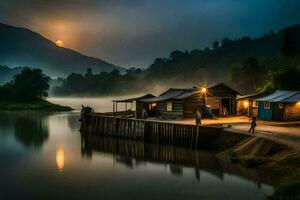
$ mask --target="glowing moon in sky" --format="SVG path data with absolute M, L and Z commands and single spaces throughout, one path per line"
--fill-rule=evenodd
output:
M 60 40 L 58 40 L 55 42 L 57 46 L 62 47 L 64 47 L 64 42 Z

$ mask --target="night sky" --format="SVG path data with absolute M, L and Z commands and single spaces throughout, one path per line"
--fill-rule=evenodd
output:
M 183 50 L 200 49 L 210 45 L 215 40 L 219 40 L 225 37 L 234 38 L 248 35 L 257 37 L 271 30 L 276 30 L 293 24 L 300 23 L 300 0 L 294 0 L 110 0 L 0 0 L 0 22 L 29 28 L 54 41 L 61 40 L 65 43 L 65 47 L 77 50 L 85 54 L 101 58 L 115 64 L 127 67 L 148 67 L 156 57 L 166 57 L 173 50 L 178 49 Z

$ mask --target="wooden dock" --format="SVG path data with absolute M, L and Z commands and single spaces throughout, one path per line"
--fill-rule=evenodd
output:
M 223 133 L 222 128 L 202 126 L 196 127 L 196 125 L 181 124 L 168 122 L 164 122 L 153 120 L 144 120 L 138 119 L 117 117 L 101 115 L 102 114 L 91 113 L 93 114 L 83 114 L 81 118 L 81 131 L 88 134 L 101 136 L 106 137 L 110 137 L 124 139 L 128 139 L 132 140 L 141 141 L 148 143 L 166 144 L 196 148 L 202 146 L 206 146 L 210 144 L 214 141 Z

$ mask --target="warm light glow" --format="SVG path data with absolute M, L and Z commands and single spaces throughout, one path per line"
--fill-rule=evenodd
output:
M 62 172 L 64 168 L 64 161 L 65 163 L 64 154 L 64 150 L 61 148 L 60 148 L 56 150 L 56 160 L 57 170 L 60 172 Z
M 244 103 L 243 104 L 245 109 L 249 107 L 249 102 L 248 101 L 244 101 Z
M 206 93 L 207 92 L 207 88 L 204 87 L 200 90 L 204 93 Z
M 149 110 L 153 110 L 156 106 L 156 103 L 153 103 L 149 104 Z
M 57 46 L 62 47 L 64 47 L 64 42 L 60 40 L 58 40 L 55 42 Z
M 298 106 L 300 106 L 300 101 L 299 101 L 295 104 Z

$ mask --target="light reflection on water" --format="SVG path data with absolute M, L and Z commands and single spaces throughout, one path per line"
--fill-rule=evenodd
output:
M 264 199 L 266 195 L 271 194 L 273 190 L 270 184 L 273 177 L 263 172 L 259 172 L 223 162 L 210 153 L 200 152 L 168 146 L 159 146 L 152 144 L 145 144 L 137 142 L 118 140 L 88 136 L 79 132 L 79 113 L 65 113 L 55 114 L 24 112 L 0 112 L 0 193 L 1 199 L 18 199 L 22 198 L 31 199 L 61 199 L 65 198 L 70 199 L 189 199 Z
M 56 152 L 56 163 L 58 172 L 63 172 L 65 161 L 65 156 L 63 148 L 58 148 Z

